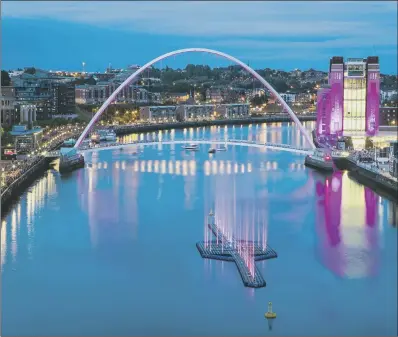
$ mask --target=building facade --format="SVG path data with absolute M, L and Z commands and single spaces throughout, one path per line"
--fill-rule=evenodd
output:
M 15 144 L 15 149 L 18 154 L 28 154 L 32 151 L 38 148 L 41 144 L 42 139 L 43 135 L 43 130 L 39 127 L 35 127 L 30 129 L 25 125 L 14 125 L 12 131 L 9 133 L 13 136 Z
M 281 93 L 280 95 L 285 102 L 289 104 L 290 103 L 294 103 L 296 100 L 296 94 L 290 93 Z
M 33 122 L 35 122 L 37 118 L 37 107 L 34 105 L 19 105 L 20 123 L 26 123 L 30 126 L 32 126 Z
M 330 129 L 331 125 L 330 121 L 331 115 L 330 113 L 332 105 L 332 91 L 331 86 L 326 86 L 318 89 L 317 108 L 317 124 L 316 122 L 317 127 L 316 132 L 317 132 L 317 136 L 321 136 L 326 134 L 330 134 Z
M 229 119 L 236 118 L 243 118 L 249 116 L 250 112 L 249 104 L 228 104 L 214 105 L 210 104 L 200 105 L 193 105 L 185 104 L 187 105 L 165 106 L 148 106 L 140 108 L 140 118 L 142 121 L 155 122 L 189 121 L 217 118 Z
M 73 78 L 64 78 L 57 75 L 39 69 L 35 69 L 34 73 L 23 73 L 12 77 L 12 82 L 15 89 L 16 105 L 35 105 L 37 109 L 37 119 L 49 119 L 54 114 L 61 114 L 68 113 L 73 109 L 74 111 L 74 100 L 72 103 L 72 97 L 74 90 Z
M 80 104 L 95 105 L 104 103 L 109 97 L 117 88 L 119 85 L 116 83 L 102 83 L 100 82 L 95 85 L 82 85 L 76 86 L 75 93 L 75 100 L 76 104 Z M 143 88 L 140 88 L 134 85 L 130 85 L 125 87 L 117 96 L 115 102 L 118 103 L 148 103 L 149 99 L 147 90 Z
M 144 106 L 146 107 L 141 107 L 139 112 L 140 120 L 150 122 L 169 122 L 176 121 L 177 119 L 177 106 Z
M 53 83 L 51 90 L 52 90 L 51 97 L 52 101 L 51 108 L 51 115 L 71 115 L 75 113 L 75 85 L 68 83 L 67 84 L 63 83 Z
M 318 133 L 328 136 L 355 135 L 361 136 L 365 135 L 369 136 L 373 136 L 378 132 L 379 122 L 380 86 L 380 74 L 378 57 L 371 56 L 366 59 L 347 59 L 346 63 L 342 57 L 333 57 L 330 62 L 329 77 L 331 107 L 327 110 L 317 111 L 322 115 L 329 115 L 326 117 L 318 118 L 318 121 L 323 123 L 327 120 L 328 126 L 317 126 Z M 323 88 L 318 91 L 318 100 L 326 94 Z M 324 109 L 321 104 L 320 108 Z
M 3 86 L 0 91 L 1 109 L 1 125 L 10 126 L 18 122 L 19 122 L 19 117 L 18 113 L 16 109 L 16 103 L 15 90 L 13 87 L 9 87 Z
M 398 107 L 380 107 L 379 112 L 379 120 L 380 126 L 394 126 L 398 125 Z

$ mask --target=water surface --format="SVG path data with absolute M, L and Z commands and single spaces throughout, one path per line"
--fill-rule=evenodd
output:
M 2 335 L 80 336 L 119 335 L 392 335 L 397 332 L 397 212 L 396 205 L 354 181 L 344 172 L 326 176 L 303 166 L 303 155 L 235 146 L 211 156 L 207 152 L 209 145 L 202 145 L 199 152 L 183 152 L 180 146 L 153 145 L 134 155 L 137 149 L 111 150 L 87 154 L 85 168 L 63 177 L 54 169 L 50 170 L 27 191 L 4 219 L 1 232 L 2 296 Z M 244 287 L 234 263 L 202 260 L 194 244 L 209 235 L 205 229 L 206 216 L 212 207 L 225 228 L 241 238 L 264 240 L 279 253 L 279 258 L 257 264 L 267 282 L 267 287 L 255 290 Z M 231 138 L 255 139 L 303 146 L 305 141 L 293 125 L 280 124 L 206 128 L 163 132 L 163 138 L 221 138 L 226 133 Z M 277 316 L 271 331 L 264 317 L 269 300 L 273 302 Z M 124 140 L 154 136 L 154 134 L 126 136 Z

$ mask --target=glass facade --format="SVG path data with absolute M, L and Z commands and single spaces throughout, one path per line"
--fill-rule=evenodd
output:
M 344 80 L 344 117 L 343 119 L 344 131 L 353 132 L 365 132 L 366 128 L 366 77 L 355 78 L 345 77 Z

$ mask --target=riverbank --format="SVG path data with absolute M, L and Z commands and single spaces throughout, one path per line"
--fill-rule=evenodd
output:
M 49 162 L 45 157 L 41 157 L 41 156 L 34 159 L 29 168 L 25 171 L 5 189 L 1 192 L 1 214 L 2 216 L 7 213 L 7 212 L 15 201 L 17 201 L 19 196 L 37 179 L 44 174 L 49 167 Z
M 376 192 L 380 192 L 387 197 L 394 200 L 398 200 L 398 180 L 389 174 L 371 166 L 370 164 L 358 163 L 357 159 L 356 159 L 351 156 L 347 157 L 334 159 L 336 165 L 338 169 L 342 170 L 346 170 L 349 172 L 349 176 L 360 183 L 376 191 Z
M 181 129 L 195 127 L 208 127 L 213 126 L 236 125 L 244 125 L 260 123 L 292 122 L 291 118 L 287 113 L 282 115 L 276 115 L 261 117 L 257 117 L 237 119 L 219 120 L 214 120 L 192 121 L 156 124 L 149 124 L 123 125 L 112 127 L 117 135 L 121 135 L 140 132 L 151 132 L 161 130 L 177 129 Z M 298 116 L 299 120 L 303 122 L 306 121 L 316 121 L 316 115 L 308 115 L 306 116 Z
M 7 212 L 14 202 L 16 202 L 21 194 L 37 179 L 45 173 L 50 166 L 50 164 L 53 159 L 47 158 L 41 155 L 36 155 L 38 156 L 33 157 L 27 162 L 27 166 L 19 176 L 8 185 L 2 188 L 1 193 L 1 214 L 2 216 L 7 213 Z M 62 145 L 65 139 L 78 136 L 80 134 L 68 134 L 68 135 L 54 144 L 49 148 L 49 151 L 59 149 Z
M 382 190 L 395 200 L 398 200 L 398 183 L 397 179 L 393 177 L 389 174 L 373 168 L 366 164 L 357 163 L 357 164 L 350 166 L 350 175 L 356 180 L 364 185 L 377 191 Z

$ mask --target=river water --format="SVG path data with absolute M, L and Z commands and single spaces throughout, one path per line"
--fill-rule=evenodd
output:
M 123 335 L 393 335 L 397 332 L 397 205 L 352 180 L 347 173 L 321 174 L 303 166 L 304 156 L 293 153 L 235 146 L 213 155 L 208 154 L 209 145 L 201 145 L 198 152 L 183 152 L 180 145 L 154 145 L 143 149 L 129 148 L 86 153 L 86 167 L 67 176 L 60 176 L 56 166 L 33 184 L 3 219 L 1 234 L 2 296 L 2 335 L 78 336 Z M 205 226 L 211 208 L 224 230 L 242 239 L 265 242 L 278 252 L 278 258 L 256 263 L 267 283 L 267 287 L 258 289 L 245 288 L 234 263 L 202 259 L 195 246 L 196 242 L 211 238 Z M 162 139 L 205 138 L 238 138 L 304 146 L 304 140 L 295 125 L 276 123 L 245 126 L 203 128 L 162 132 Z M 278 317 L 272 323 L 263 318 L 270 300 Z M 154 134 L 124 136 L 122 141 L 154 137 Z

